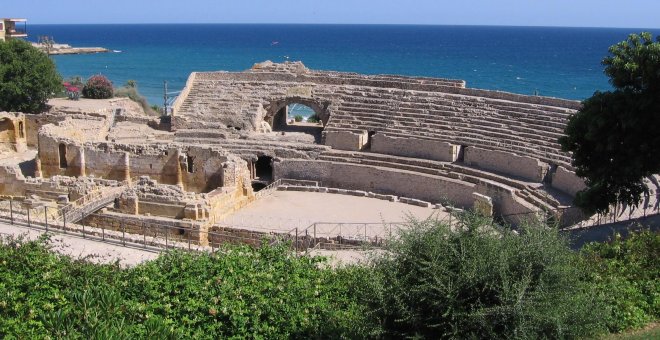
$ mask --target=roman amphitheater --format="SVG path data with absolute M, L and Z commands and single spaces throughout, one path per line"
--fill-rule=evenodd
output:
M 297 62 L 279 64 L 265 61 L 244 72 L 207 72 L 191 74 L 184 90 L 173 105 L 171 116 L 160 119 L 146 116 L 138 105 L 126 99 L 72 101 L 60 99 L 50 101 L 51 109 L 44 114 L 0 113 L 0 186 L 2 217 L 70 230 L 82 227 L 105 232 L 183 240 L 203 247 L 233 240 L 251 242 L 277 235 L 308 241 L 307 246 L 331 247 L 337 244 L 379 243 L 388 237 L 388 222 L 401 221 L 401 217 L 382 215 L 382 222 L 333 219 L 329 205 L 346 201 L 345 214 L 383 203 L 382 210 L 415 211 L 414 215 L 449 219 L 456 209 L 471 209 L 515 225 L 531 217 L 550 219 L 564 228 L 657 212 L 656 178 L 648 178 L 652 193 L 637 210 L 619 206 L 612 216 L 584 216 L 571 206 L 572 198 L 585 184 L 573 171 L 570 155 L 561 151 L 557 141 L 569 117 L 580 107 L 580 102 L 467 88 L 464 81 L 443 79 L 314 71 Z M 305 105 L 314 111 L 320 123 L 294 122 L 287 109 L 293 104 Z M 287 192 L 313 206 L 304 208 L 276 204 L 278 199 L 285 200 Z

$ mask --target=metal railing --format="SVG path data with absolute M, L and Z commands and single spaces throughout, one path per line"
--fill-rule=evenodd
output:
M 245 230 L 239 229 L 235 231 L 217 230 L 204 231 L 197 228 L 174 224 L 154 223 L 149 221 L 131 222 L 121 220 L 119 226 L 115 228 L 106 227 L 103 223 L 96 227 L 83 223 L 68 223 L 55 217 L 59 211 L 57 207 L 44 206 L 29 208 L 20 206 L 20 202 L 12 200 L 0 201 L 0 222 L 42 230 L 48 233 L 70 234 L 97 241 L 112 243 L 117 245 L 139 247 L 152 251 L 156 250 L 179 249 L 202 251 L 214 251 L 224 243 L 235 243 L 259 245 L 264 242 L 272 244 L 288 238 L 285 233 L 281 234 L 274 233 L 270 230 L 255 230 L 252 236 L 245 236 Z
M 123 245 L 141 246 L 146 249 L 169 249 L 173 248 L 203 251 L 213 251 L 225 243 L 237 243 L 259 245 L 263 243 L 276 244 L 289 244 L 293 250 L 300 252 L 312 249 L 360 249 L 366 247 L 381 247 L 396 236 L 401 228 L 410 224 L 406 222 L 354 223 L 314 222 L 305 227 L 296 227 L 288 230 L 282 226 L 276 228 L 224 225 L 217 224 L 204 231 L 202 223 L 190 227 L 176 223 L 167 224 L 137 219 L 119 221 L 120 225 L 110 228 L 99 222 L 96 227 L 81 223 L 72 223 L 70 213 L 78 210 L 65 210 L 69 205 L 63 208 L 44 205 L 37 207 L 24 207 L 19 200 L 0 200 L 0 220 L 15 225 L 31 227 L 55 233 L 71 233 L 86 238 Z M 637 209 L 621 206 L 613 207 L 612 212 L 606 215 L 596 215 L 577 223 L 576 227 L 588 227 L 638 217 L 644 217 L 660 213 L 660 206 L 657 200 Z M 557 210 L 505 215 L 509 219 L 515 218 L 521 221 L 528 219 L 534 221 L 542 220 L 547 223 L 557 222 L 570 208 L 562 208 Z M 95 193 L 86 196 L 76 201 L 92 206 L 94 201 L 106 197 L 102 194 Z M 451 213 L 435 220 L 454 226 L 458 220 L 457 213 Z M 121 192 L 124 187 L 117 187 L 117 192 Z M 656 194 L 655 198 L 660 198 L 660 194 Z M 86 215 L 99 216 L 92 213 Z
M 258 199 L 269 195 L 276 191 L 279 186 L 281 185 L 282 181 L 283 180 L 279 179 L 271 183 L 259 191 L 255 193 L 255 197 Z

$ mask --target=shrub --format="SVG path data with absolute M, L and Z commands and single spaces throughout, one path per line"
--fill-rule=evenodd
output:
M 584 247 L 583 252 L 593 270 L 591 278 L 594 292 L 603 295 L 611 309 L 607 322 L 607 326 L 611 331 L 618 332 L 631 328 L 640 328 L 650 322 L 660 318 L 660 260 L 660 233 L 654 233 L 647 230 L 639 233 L 632 233 L 624 240 L 618 233 L 610 243 L 593 243 Z
M 139 104 L 142 108 L 145 114 L 155 116 L 159 115 L 161 111 L 152 108 L 155 106 L 150 106 L 146 98 L 140 94 L 136 82 L 129 80 L 125 86 L 120 88 L 115 89 L 114 93 L 115 97 L 126 97 Z
M 313 114 L 307 118 L 307 122 L 312 123 L 318 123 L 320 120 L 317 114 Z
M 0 238 L 0 338 L 74 338 L 115 339 L 154 338 L 158 339 L 205 338 L 298 338 L 363 337 L 358 328 L 364 310 L 352 298 L 345 283 L 351 275 L 337 275 L 333 270 L 322 265 L 323 259 L 293 255 L 286 246 L 253 248 L 246 246 L 228 246 L 212 254 L 175 252 L 164 254 L 157 259 L 132 268 L 123 269 L 117 265 L 100 265 L 76 260 L 50 252 L 46 240 L 32 241 Z
M 62 92 L 62 81 L 54 64 L 47 55 L 23 40 L 12 39 L 6 42 L 0 42 L 0 111 L 13 111 L 31 113 L 36 113 L 43 110 L 48 99 Z
M 597 334 L 604 329 L 603 306 L 599 299 L 591 297 L 584 279 L 585 275 L 579 255 L 569 249 L 567 242 L 555 230 L 539 225 L 522 225 L 520 235 L 508 230 L 497 230 L 490 227 L 491 222 L 471 215 L 462 216 L 462 231 L 454 231 L 446 224 L 432 221 L 416 222 L 411 230 L 404 231 L 388 246 L 388 252 L 374 259 L 371 265 L 372 271 L 370 283 L 355 294 L 364 297 L 363 302 L 371 307 L 373 321 L 383 326 L 383 336 L 387 338 L 419 337 L 424 338 L 571 338 Z
M 295 122 L 302 122 L 303 120 L 303 116 L 301 115 L 295 115 L 294 118 Z
M 113 88 L 112 84 L 108 78 L 102 75 L 96 75 L 89 78 L 83 88 L 82 93 L 85 98 L 96 99 L 107 99 L 113 97 Z

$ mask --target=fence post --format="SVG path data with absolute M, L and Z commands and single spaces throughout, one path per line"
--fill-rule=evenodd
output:
M 143 241 L 144 248 L 146 248 L 146 229 L 145 224 L 146 223 L 142 222 L 143 239 Z
M 124 247 L 125 245 L 125 223 L 122 219 L 121 223 L 122 231 L 122 241 Z
M 105 240 L 105 229 L 104 224 L 101 224 L 102 232 L 102 240 L 106 241 Z
M 30 208 L 27 208 L 27 215 L 28 227 L 31 227 L 30 212 Z
M 66 213 L 63 209 L 63 230 L 65 234 L 66 232 Z
M 82 230 L 83 238 L 86 238 L 85 233 L 85 225 L 84 221 L 81 220 L 80 223 L 82 227 Z
M 298 250 L 298 238 L 299 240 L 298 231 L 298 227 L 296 227 L 295 230 L 295 248 L 294 248 L 297 253 Z
M 165 232 L 165 240 L 166 242 L 165 247 L 167 251 L 168 247 L 168 227 L 164 225 L 163 227 Z
M 10 204 L 10 221 L 12 225 L 14 224 L 13 211 L 13 200 L 11 197 L 9 202 Z
M 364 242 L 367 242 L 367 225 L 365 222 L 364 227 Z
M 314 223 L 314 247 L 315 247 L 317 242 L 316 231 L 316 227 L 317 227 L 316 223 Z
M 46 232 L 48 232 L 48 227 L 47 210 L 47 206 L 44 206 L 44 212 L 45 224 Z
M 191 237 L 192 227 L 188 229 L 188 249 L 191 250 Z

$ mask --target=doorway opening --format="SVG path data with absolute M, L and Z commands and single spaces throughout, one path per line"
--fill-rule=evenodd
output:
M 59 156 L 59 166 L 61 169 L 65 169 L 68 167 L 66 153 L 66 145 L 64 144 L 59 144 L 58 150 Z

